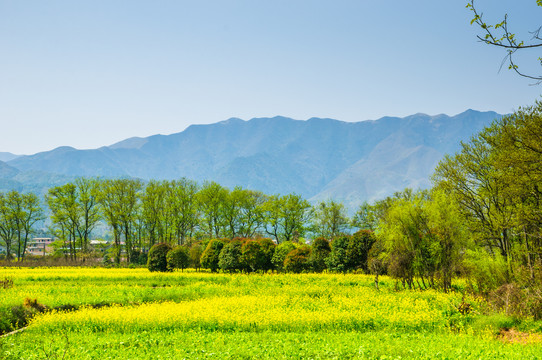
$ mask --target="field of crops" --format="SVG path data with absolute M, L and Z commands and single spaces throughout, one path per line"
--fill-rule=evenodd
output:
M 320 274 L 219 274 L 188 272 L 151 273 L 144 269 L 56 268 L 28 269 L 0 268 L 0 277 L 13 279 L 13 287 L 0 290 L 0 316 L 6 317 L 13 307 L 21 305 L 28 297 L 50 309 L 35 317 L 24 331 L 0 339 L 0 359 L 250 359 L 270 359 L 285 358 L 328 359 L 368 358 L 389 359 L 422 358 L 451 359 L 510 358 L 525 359 L 542 357 L 542 344 L 538 342 L 539 334 L 527 335 L 528 331 L 540 331 L 541 324 L 528 320 L 519 322 L 500 314 L 489 315 L 483 300 L 455 293 L 445 294 L 434 291 L 395 291 L 393 280 L 383 277 L 380 291 L 375 290 L 372 277 L 360 275 Z M 520 343 L 503 342 L 497 336 L 499 328 L 512 326 L 525 332 Z M 472 311 L 462 314 L 458 309 L 461 303 L 471 304 Z

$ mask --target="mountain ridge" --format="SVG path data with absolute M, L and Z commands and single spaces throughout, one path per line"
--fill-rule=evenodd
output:
M 173 179 L 185 177 L 198 181 L 212 180 L 231 188 L 237 185 L 270 193 L 298 193 L 315 201 L 331 198 L 344 202 L 350 208 L 355 208 L 363 201 L 387 195 L 408 186 L 429 187 L 429 174 L 444 154 L 458 151 L 461 141 L 465 141 L 500 115 L 494 112 L 481 112 L 470 109 L 455 116 L 416 114 L 402 118 L 392 117 L 356 122 L 346 122 L 334 119 L 313 117 L 307 120 L 297 120 L 281 116 L 247 119 L 232 118 L 212 124 L 190 126 L 178 133 L 129 138 L 101 148 L 81 150 L 69 147 L 59 147 L 45 152 L 13 158 L 5 163 L 23 174 L 30 171 L 54 174 L 58 177 L 72 178 L 78 176 L 131 177 L 145 179 Z

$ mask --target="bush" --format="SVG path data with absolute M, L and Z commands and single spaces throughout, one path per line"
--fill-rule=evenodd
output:
M 166 256 L 167 264 L 169 270 L 179 269 L 184 270 L 184 268 L 187 268 L 190 263 L 190 257 L 188 248 L 184 246 L 177 246 L 168 252 Z
M 158 243 L 160 244 L 153 245 L 150 249 L 148 255 L 147 268 L 152 272 L 157 271 L 161 272 L 165 272 L 169 271 L 167 264 L 167 253 L 171 250 L 171 246 L 166 243 Z
M 348 271 L 348 264 L 347 251 L 349 240 L 347 236 L 341 236 L 332 241 L 331 247 L 332 249 L 330 255 L 327 259 L 327 263 L 329 270 L 333 271 L 344 272 Z
M 262 263 L 260 269 L 265 271 L 274 269 L 274 265 L 272 261 L 276 248 L 275 243 L 271 239 L 267 238 L 263 238 L 257 240 L 260 246 L 263 253 Z
M 264 250 L 259 242 L 254 240 L 247 240 L 242 247 L 242 261 L 248 271 L 255 271 L 264 269 L 266 260 Z
M 276 246 L 272 259 L 272 263 L 275 269 L 279 271 L 285 270 L 284 269 L 284 262 L 286 258 L 287 254 L 296 248 L 296 246 L 293 242 L 289 241 L 286 241 Z
M 482 249 L 482 250 L 473 251 L 467 250 L 466 253 L 464 265 L 464 270 L 471 286 L 475 285 L 477 292 L 486 295 L 491 291 L 504 284 L 508 283 L 507 278 L 507 264 L 505 259 L 499 254 L 491 255 Z
M 309 260 L 311 252 L 310 247 L 306 246 L 301 246 L 293 250 L 288 253 L 284 261 L 284 269 L 289 272 L 300 273 L 310 269 L 310 264 Z
M 233 240 L 225 245 L 220 252 L 219 257 L 218 265 L 222 270 L 231 272 L 243 269 L 243 265 L 241 259 L 243 243 L 238 240 Z
M 322 272 L 326 267 L 326 262 L 331 252 L 331 248 L 328 240 L 322 237 L 320 237 L 313 240 L 312 245 L 312 249 L 310 261 L 312 270 L 316 272 Z
M 198 271 L 201 267 L 201 259 L 204 249 L 204 247 L 201 242 L 197 242 L 191 245 L 189 253 L 191 265 Z
M 143 265 L 147 264 L 148 260 L 148 254 L 145 252 L 140 252 L 140 253 L 137 260 L 137 264 L 139 265 Z
M 224 241 L 217 239 L 212 239 L 208 244 L 203 253 L 201 257 L 201 265 L 206 268 L 210 269 L 213 273 L 217 271 L 219 267 L 219 256 L 221 251 L 224 246 Z
M 369 271 L 368 266 L 368 254 L 371 248 L 376 240 L 373 232 L 368 230 L 359 230 L 350 237 L 346 252 L 348 268 L 353 270 L 360 269 L 367 273 Z

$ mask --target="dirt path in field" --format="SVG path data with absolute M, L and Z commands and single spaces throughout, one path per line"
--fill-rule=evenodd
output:
M 0 338 L 2 338 L 10 336 L 23 331 L 28 327 L 24 327 L 19 329 L 18 329 L 14 331 L 1 335 L 0 334 Z

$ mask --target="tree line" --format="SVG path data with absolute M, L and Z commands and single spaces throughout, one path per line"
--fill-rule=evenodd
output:
M 44 199 L 45 209 L 35 194 L 22 194 L 16 191 L 0 194 L 0 242 L 4 247 L 8 259 L 15 256 L 19 259 L 24 259 L 26 247 L 37 222 L 45 219 L 44 214 L 49 213 L 49 233 L 64 242 L 70 260 L 83 259 L 91 250 L 89 244 L 93 231 L 106 224 L 112 237 L 113 257 L 118 264 L 123 260 L 133 263 L 141 253 L 146 253 L 154 244 L 163 243 L 182 245 L 204 239 L 220 239 L 272 237 L 277 243 L 297 241 L 307 235 L 333 237 L 348 231 L 349 220 L 344 206 L 331 200 L 322 202 L 313 207 L 307 200 L 298 194 L 272 195 L 237 187 L 231 190 L 215 182 L 209 181 L 202 184 L 186 179 L 143 182 L 137 179 L 116 179 L 78 178 L 73 182 L 51 188 Z
M 327 269 L 331 271 L 340 272 L 353 271 L 363 273 L 369 272 L 368 263 L 368 253 L 376 241 L 373 231 L 360 230 L 351 235 L 340 235 L 331 242 L 323 237 L 314 238 L 310 244 L 302 242 L 286 241 L 279 244 L 268 238 L 261 238 L 205 239 L 188 245 L 172 246 L 168 243 L 160 243 L 151 247 L 148 254 L 147 265 L 150 271 L 171 271 L 175 269 L 184 269 L 191 266 L 198 269 L 203 267 L 212 271 L 239 272 L 275 271 L 299 273 L 304 272 L 321 272 Z

